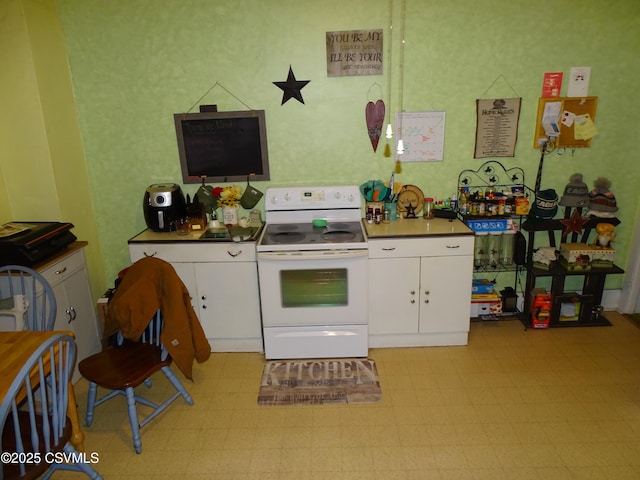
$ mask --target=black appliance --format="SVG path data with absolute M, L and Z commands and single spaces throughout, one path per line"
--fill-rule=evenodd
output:
M 11 222 L 0 227 L 0 266 L 9 265 L 20 265 L 30 267 L 39 262 L 47 259 L 73 242 L 77 239 L 70 229 L 74 227 L 72 223 L 49 222 Z
M 150 185 L 147 189 L 144 197 L 143 206 L 145 220 L 148 228 L 157 232 L 167 232 L 172 230 L 173 224 L 176 220 L 186 217 L 186 203 L 185 198 L 180 186 L 174 183 L 169 183 L 165 184 L 156 184 Z

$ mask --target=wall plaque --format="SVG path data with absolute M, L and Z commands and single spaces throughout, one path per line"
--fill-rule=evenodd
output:
M 521 98 L 511 98 L 507 99 L 493 99 L 477 100 L 477 111 L 476 138 L 474 158 L 499 157 L 513 157 L 515 153 L 515 147 L 517 139 Z
M 340 76 L 383 75 L 383 29 L 363 30 L 326 32 L 326 40 L 327 76 Z

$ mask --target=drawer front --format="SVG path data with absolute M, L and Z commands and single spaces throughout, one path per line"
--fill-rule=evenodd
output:
M 84 255 L 81 249 L 68 256 L 63 258 L 54 264 L 39 272 L 45 277 L 45 278 L 52 287 L 63 281 L 77 271 L 85 267 Z
M 370 239 L 368 243 L 369 253 L 369 258 L 419 257 L 473 255 L 474 235 L 466 235 L 464 236 L 448 236 L 414 239 Z
M 256 260 L 255 243 L 251 242 L 245 243 L 241 243 L 226 242 L 219 244 L 210 244 L 212 243 L 193 245 L 195 244 L 159 243 L 129 243 L 129 250 L 132 263 L 146 256 L 154 256 L 171 263 L 186 262 L 202 263 L 207 262 L 247 262 Z

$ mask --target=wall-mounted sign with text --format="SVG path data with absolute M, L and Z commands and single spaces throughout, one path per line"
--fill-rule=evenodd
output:
M 340 76 L 383 75 L 383 29 L 363 30 L 326 32 L 326 41 L 327 76 Z

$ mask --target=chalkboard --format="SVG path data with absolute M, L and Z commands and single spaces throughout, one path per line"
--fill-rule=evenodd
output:
M 250 175 L 252 180 L 269 180 L 269 171 L 265 116 L 264 111 L 251 110 L 235 112 L 205 112 L 186 114 L 175 114 L 174 118 L 182 173 L 184 183 L 198 183 L 204 180 L 208 182 L 233 182 L 247 180 Z

